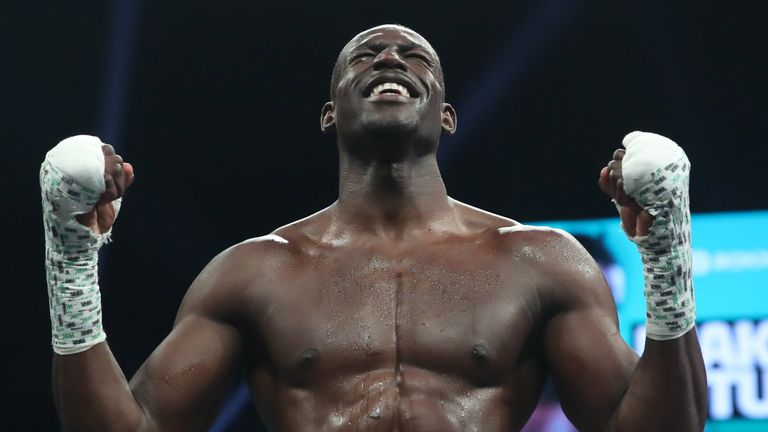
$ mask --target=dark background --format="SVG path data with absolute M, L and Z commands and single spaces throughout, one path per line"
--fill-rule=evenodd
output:
M 157 1 L 0 1 L 0 92 L 4 251 L 1 270 L 10 278 L 1 287 L 3 326 L 1 430 L 57 430 L 50 390 L 50 337 L 43 264 L 44 250 L 37 171 L 46 151 L 68 135 L 94 134 L 111 143 L 136 169 L 136 182 L 128 194 L 114 232 L 114 243 L 102 250 L 101 275 L 106 330 L 114 353 L 129 378 L 169 330 L 186 287 L 212 256 L 232 244 L 264 233 L 329 205 L 336 198 L 337 160 L 334 138 L 319 132 L 319 110 L 327 98 L 330 75 L 338 51 L 356 33 L 377 24 L 395 22 L 410 26 L 430 40 L 440 54 L 446 74 L 447 96 L 459 113 L 458 134 L 441 143 L 441 167 L 450 194 L 457 199 L 521 221 L 614 216 L 614 209 L 596 186 L 598 173 L 629 130 L 653 131 L 671 137 L 685 148 L 692 162 L 691 208 L 694 212 L 766 209 L 765 170 L 768 117 L 766 6 L 762 2 L 642 1 L 355 2 Z M 233 430 L 244 429 L 253 413 L 244 413 Z

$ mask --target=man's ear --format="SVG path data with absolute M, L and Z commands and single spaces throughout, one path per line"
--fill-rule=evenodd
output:
M 451 134 L 455 133 L 457 126 L 457 115 L 454 109 L 451 105 L 447 103 L 443 103 L 441 124 L 444 131 Z
M 322 132 L 327 132 L 335 127 L 335 115 L 334 117 L 335 110 L 335 106 L 333 101 L 329 101 L 324 104 L 321 111 L 321 124 L 320 124 Z

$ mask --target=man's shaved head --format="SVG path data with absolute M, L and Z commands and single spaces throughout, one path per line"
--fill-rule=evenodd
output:
M 335 93 L 346 56 L 350 49 L 364 41 L 365 39 L 379 30 L 395 28 L 407 34 L 413 38 L 415 42 L 424 46 L 433 53 L 437 63 L 435 70 L 437 79 L 438 79 L 443 90 L 445 89 L 444 76 L 438 55 L 429 42 L 422 36 L 415 31 L 405 26 L 398 24 L 385 24 L 365 30 L 354 37 L 343 47 L 338 56 L 333 69 L 330 88 L 330 100 L 335 100 Z

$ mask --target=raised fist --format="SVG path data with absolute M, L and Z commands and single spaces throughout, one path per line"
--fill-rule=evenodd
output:
M 617 149 L 613 154 L 613 159 L 600 171 L 599 180 L 599 185 L 601 189 L 615 201 L 619 210 L 623 228 L 629 237 L 644 236 L 648 234 L 653 221 L 653 217 L 625 192 L 622 168 L 622 162 L 627 150 L 622 149 Z
M 122 197 L 127 189 L 131 186 L 135 178 L 132 165 L 130 163 L 124 162 L 121 156 L 115 153 L 113 146 L 106 144 L 102 144 L 101 148 L 104 155 L 104 181 L 105 189 L 96 205 L 90 212 L 78 215 L 76 218 L 79 223 L 89 227 L 96 233 L 103 233 L 108 231 L 115 221 L 117 212 L 114 201 Z

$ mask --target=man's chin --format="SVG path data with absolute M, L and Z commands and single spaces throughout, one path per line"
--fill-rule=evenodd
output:
M 409 119 L 396 117 L 392 118 L 379 118 L 370 118 L 363 122 L 363 129 L 373 136 L 391 138 L 405 138 L 413 135 L 418 131 L 419 123 L 417 119 Z

